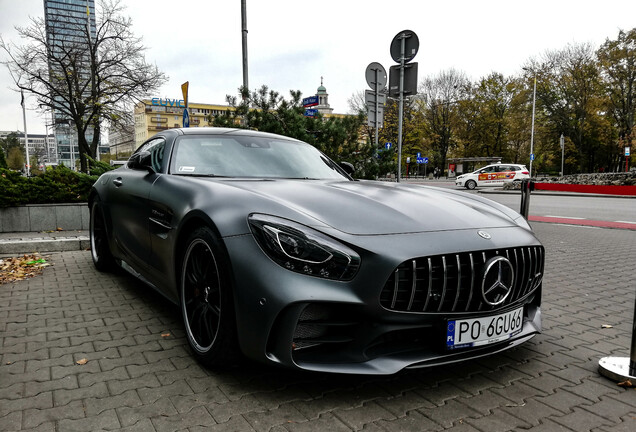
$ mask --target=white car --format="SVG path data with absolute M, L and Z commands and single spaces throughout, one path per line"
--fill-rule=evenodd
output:
M 529 178 L 529 172 L 525 165 L 515 164 L 493 164 L 479 169 L 471 173 L 461 175 L 456 178 L 456 186 L 460 187 L 464 187 L 472 190 L 476 187 L 493 186 L 503 186 L 504 182 L 519 181 Z

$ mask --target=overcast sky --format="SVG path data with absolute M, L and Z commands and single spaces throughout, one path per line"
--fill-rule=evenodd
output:
M 370 62 L 380 62 L 387 70 L 394 64 L 389 51 L 390 43 L 398 32 L 409 28 L 419 36 L 420 48 L 414 60 L 419 63 L 419 80 L 450 68 L 459 69 L 474 81 L 494 71 L 509 75 L 520 74 L 521 66 L 530 58 L 539 56 L 547 50 L 560 49 L 571 43 L 591 42 L 596 48 L 608 38 L 616 39 L 619 29 L 628 30 L 636 26 L 636 0 L 537 0 L 531 1 L 499 0 L 457 0 L 453 1 L 397 0 L 384 1 L 368 0 L 247 0 L 249 83 L 251 89 L 266 85 L 288 97 L 290 90 L 301 90 L 304 96 L 315 94 L 322 75 L 331 106 L 338 113 L 348 113 L 347 101 L 352 94 L 367 88 L 364 72 Z M 154 63 L 170 77 L 168 82 L 153 97 L 181 98 L 180 84 L 190 81 L 190 100 L 194 102 L 224 104 L 226 94 L 235 95 L 242 82 L 241 25 L 240 0 L 121 0 L 127 6 L 126 14 L 132 17 L 134 34 L 143 37 L 148 62 Z M 29 25 L 29 17 L 43 17 L 43 0 L 0 0 L 0 33 L 5 40 L 21 43 L 13 27 Z M 24 130 L 19 94 L 11 90 L 13 82 L 3 66 L 0 70 L 0 130 Z M 29 133 L 45 133 L 44 118 L 35 111 L 35 98 L 27 98 L 27 127 Z M 5 60 L 7 55 L 0 53 L 0 59 Z

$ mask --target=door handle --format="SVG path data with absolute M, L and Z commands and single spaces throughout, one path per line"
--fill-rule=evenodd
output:
M 119 187 L 123 185 L 122 179 L 121 178 L 117 178 L 113 180 L 113 184 L 117 187 Z

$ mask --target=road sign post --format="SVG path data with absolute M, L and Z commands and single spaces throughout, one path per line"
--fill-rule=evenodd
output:
M 403 117 L 404 89 L 405 64 L 411 61 L 415 56 L 419 48 L 419 40 L 416 34 L 408 29 L 399 33 L 393 38 L 390 49 L 392 59 L 400 64 L 399 68 L 400 72 L 399 77 L 399 109 L 398 132 L 398 169 L 397 182 L 400 182 L 401 175 L 402 141 Z
M 184 100 L 184 103 L 185 107 L 183 112 L 182 127 L 184 128 L 188 128 L 190 124 L 189 114 L 188 109 L 188 103 L 189 103 L 188 99 L 189 81 L 187 81 L 181 85 L 182 92 Z
M 375 139 L 374 141 L 376 152 L 378 147 L 378 141 L 379 129 L 383 124 L 383 108 L 386 100 L 386 96 L 380 92 L 385 88 L 387 82 L 386 71 L 382 65 L 376 62 L 369 64 L 365 72 L 366 79 L 369 86 L 374 91 L 365 91 L 365 102 L 369 116 L 368 125 L 375 127 Z M 370 106 L 375 108 L 371 110 Z

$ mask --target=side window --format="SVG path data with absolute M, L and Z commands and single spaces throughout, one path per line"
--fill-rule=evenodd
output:
M 143 144 L 136 152 L 147 151 L 151 154 L 151 162 L 153 169 L 157 172 L 161 172 L 164 158 L 165 140 L 162 138 L 157 138 L 149 141 Z

